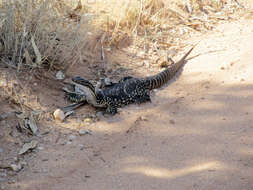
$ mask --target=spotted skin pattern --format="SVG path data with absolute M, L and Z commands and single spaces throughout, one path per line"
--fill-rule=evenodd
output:
M 116 84 L 112 87 L 104 90 L 99 90 L 96 94 L 96 98 L 98 103 L 101 104 L 105 104 L 107 108 L 106 112 L 112 114 L 118 113 L 117 112 L 117 108 L 126 105 L 133 103 L 139 103 L 137 104 L 143 103 L 149 101 L 151 101 L 150 96 L 150 91 L 144 87 L 146 82 L 144 79 L 132 78 Z
M 95 90 L 95 88 L 87 82 L 88 81 L 79 77 L 74 77 L 72 80 L 76 83 L 88 87 L 93 93 L 95 97 L 93 97 L 96 101 L 96 105 L 93 104 L 93 106 L 98 107 L 106 107 L 106 112 L 113 115 L 117 113 L 117 108 L 126 105 L 134 103 L 140 104 L 146 102 L 151 101 L 150 96 L 150 92 L 152 89 L 159 88 L 169 80 L 174 77 L 178 70 L 184 65 L 186 57 L 191 53 L 195 46 L 193 46 L 179 61 L 163 71 L 154 76 L 143 78 L 125 77 L 118 82 L 107 88 Z M 85 98 L 78 94 L 78 96 L 72 98 L 77 102 L 83 101 Z

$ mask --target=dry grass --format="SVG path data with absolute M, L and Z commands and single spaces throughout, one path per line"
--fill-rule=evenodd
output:
M 89 40 L 89 24 L 90 18 L 83 17 L 83 19 L 79 22 L 71 21 L 68 17 L 67 12 L 69 7 L 64 7 L 56 0 L 49 1 L 39 0 L 21 0 L 19 1 L 8 1 L 1 5 L 0 26 L 0 37 L 2 49 L 1 54 L 2 62 L 19 70 L 25 66 L 32 68 L 38 68 L 45 64 L 52 66 L 63 66 L 67 63 L 70 64 L 78 62 L 85 56 L 85 51 L 82 51 L 87 47 L 87 43 Z
M 144 37 L 153 42 L 157 41 L 162 44 L 171 42 L 172 38 L 177 37 L 192 30 L 202 31 L 206 29 L 211 29 L 217 21 L 224 19 L 227 19 L 229 15 L 235 11 L 238 7 L 235 3 L 229 1 L 219 0 L 214 1 L 204 0 L 190 0 L 186 3 L 188 1 L 172 0 L 145 0 L 123 1 L 110 0 L 96 3 L 90 7 L 101 16 L 96 20 L 96 24 L 102 28 L 107 35 L 106 41 L 111 45 L 118 45 L 124 39 L 134 37 L 136 42 L 136 38 L 139 37 L 139 44 L 143 44 Z
M 182 38 L 192 31 L 201 31 L 211 29 L 220 20 L 226 20 L 238 7 L 236 1 L 228 0 L 218 0 L 214 1 L 206 0 L 190 0 L 186 1 L 174 0 L 140 0 L 124 1 L 112 0 L 100 1 L 96 0 L 79 2 L 70 0 L 71 4 L 66 3 L 70 1 L 61 0 L 21 0 L 17 1 L 7 1 L 0 6 L 0 53 L 1 62 L 6 64 L 19 70 L 27 66 L 30 68 L 37 68 L 42 67 L 45 63 L 51 67 L 57 67 L 62 66 L 66 68 L 73 64 L 82 62 L 84 60 L 91 61 L 89 55 L 95 54 L 96 47 L 105 46 L 122 48 L 131 44 L 137 47 L 147 50 L 154 45 L 158 48 L 166 48 L 179 44 Z

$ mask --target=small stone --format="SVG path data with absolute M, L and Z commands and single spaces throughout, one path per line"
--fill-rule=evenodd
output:
M 21 161 L 20 164 L 22 167 L 27 166 L 28 165 L 26 161 Z
M 225 67 L 222 66 L 220 69 L 223 70 L 225 70 Z
M 231 61 L 230 66 L 232 66 L 236 63 L 234 62 L 232 62 Z
M 4 113 L 0 115 L 0 121 L 3 120 L 7 119 L 8 117 L 8 113 Z
M 5 87 L 9 84 L 7 84 L 7 80 L 5 79 L 1 79 L 0 82 L 0 87 Z
M 110 79 L 109 78 L 105 78 L 104 81 L 104 82 L 106 85 L 110 85 L 112 83 Z
M 69 141 L 65 144 L 70 145 L 73 143 L 70 141 Z
M 102 117 L 103 116 L 103 112 L 101 111 L 99 113 L 98 111 L 96 115 L 98 116 L 96 117 Z
M 84 135 L 88 132 L 86 130 L 82 129 L 80 130 L 79 131 L 79 135 Z
M 62 71 L 58 71 L 56 74 L 56 78 L 59 80 L 63 80 L 65 77 L 64 73 Z
M 0 146 L 0 155 L 3 151 L 3 150 Z
M 72 141 L 76 139 L 76 136 L 75 135 L 71 135 L 67 138 L 71 141 Z
M 14 184 L 16 182 L 13 178 L 12 180 L 10 180 L 9 179 L 8 184 Z
M 21 164 L 19 163 L 17 164 L 11 164 L 10 166 L 13 171 L 18 172 L 23 168 Z
M 141 115 L 140 120 L 145 121 L 149 120 L 148 119 L 147 117 L 143 116 L 142 117 Z
M 85 148 L 83 144 L 79 144 L 80 150 L 83 150 Z
M 85 121 L 83 122 L 87 122 L 87 123 L 91 122 L 91 118 L 87 118 L 83 120 Z
M 25 143 L 21 149 L 20 150 L 18 154 L 20 155 L 25 153 L 29 150 L 32 150 L 36 148 L 38 143 L 38 141 L 34 140 L 33 140 L 30 142 Z
M 37 148 L 40 150 L 44 150 L 44 147 L 41 146 Z
M 59 121 L 62 122 L 65 118 L 64 112 L 60 109 L 56 109 L 53 115 L 54 115 L 54 118 Z
M 91 136 L 91 131 L 89 130 L 88 130 L 83 129 L 79 130 L 79 135 L 81 135 L 90 134 Z

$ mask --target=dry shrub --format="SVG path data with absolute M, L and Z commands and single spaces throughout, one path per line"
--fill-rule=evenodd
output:
M 94 0 L 94 3 L 88 4 L 80 0 L 73 1 L 61 0 L 15 0 L 11 1 L 5 1 L 0 8 L 0 57 L 2 62 L 19 70 L 27 66 L 34 68 L 42 67 L 43 64 L 58 68 L 62 66 L 66 68 L 76 63 L 80 63 L 84 60 L 89 61 L 93 59 L 92 54 L 96 55 L 96 47 L 105 46 L 122 47 L 132 44 L 140 48 L 152 46 L 156 46 L 156 48 L 166 48 L 179 43 L 178 41 L 192 30 L 202 31 L 206 29 L 210 29 L 220 20 L 225 20 L 229 13 L 234 13 L 228 9 L 228 2 L 234 0 L 189 0 L 185 1 L 175 0 L 133 0 L 129 1 L 107 0 Z M 72 6 L 75 1 L 76 9 Z
M 98 27 L 104 31 L 104 42 L 110 45 L 113 45 L 118 47 L 122 45 L 122 41 L 125 42 L 125 39 L 136 42 L 134 45 L 143 47 L 145 41 L 155 42 L 159 45 L 165 44 L 165 48 L 173 44 L 174 38 L 176 38 L 190 32 L 192 30 L 202 31 L 212 29 L 214 25 L 220 20 L 225 20 L 237 7 L 235 1 L 231 0 L 189 0 L 185 1 L 175 0 L 138 0 L 126 1 L 109 0 L 105 1 L 98 1 L 93 5 L 91 7 L 98 16 L 95 21 Z
M 64 67 L 67 65 L 81 62 L 86 56 L 85 52 L 87 52 L 90 44 L 89 36 L 90 32 L 89 23 L 91 19 L 90 17 L 84 15 L 80 21 L 76 22 L 68 18 L 66 14 L 69 8 L 57 0 L 20 0 L 18 1 L 7 1 L 1 5 L 0 16 L 0 39 L 2 50 L 0 55 L 1 61 L 10 66 L 18 69 L 19 70 L 27 66 L 30 68 L 36 68 L 41 67 L 46 64 L 51 67 Z

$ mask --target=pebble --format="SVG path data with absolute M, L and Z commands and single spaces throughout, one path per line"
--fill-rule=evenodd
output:
M 79 135 L 84 135 L 88 132 L 86 130 L 82 129 L 80 130 L 79 131 Z
M 101 111 L 99 113 L 98 111 L 96 115 L 98 116 L 96 117 L 102 117 L 103 116 L 103 112 Z
M 3 151 L 3 150 L 0 146 L 0 153 L 4 152 Z
M 111 84 L 111 80 L 109 78 L 105 78 L 104 81 L 104 82 L 106 85 L 110 85 Z
M 0 121 L 3 120 L 7 119 L 8 115 L 8 113 L 4 113 L 0 115 Z
M 8 183 L 10 184 L 14 184 L 16 182 L 13 178 L 12 180 L 9 180 Z
M 56 78 L 59 80 L 63 80 L 65 77 L 64 73 L 62 71 L 58 71 L 56 74 Z
M 40 150 L 44 150 L 44 147 L 41 146 L 37 148 Z
M 65 144 L 71 145 L 72 143 L 73 142 L 69 141 Z
M 9 84 L 7 84 L 7 80 L 3 79 L 1 80 L 0 81 L 0 87 L 5 87 Z
M 89 130 L 88 130 L 83 129 L 79 130 L 79 135 L 81 135 L 90 134 L 91 136 L 91 131 Z
M 29 164 L 25 161 L 21 161 L 20 163 L 22 167 L 27 166 Z
M 76 136 L 75 135 L 71 135 L 67 138 L 71 141 L 72 141 L 76 139 Z
M 55 119 L 61 122 L 65 119 L 65 116 L 63 111 L 59 109 L 56 109 L 54 113 L 55 114 L 53 114 Z
M 22 169 L 22 166 L 19 162 L 18 164 L 11 164 L 10 166 L 13 171 L 18 172 Z
M 83 150 L 85 148 L 83 144 L 79 144 L 80 150 Z
M 91 122 L 91 118 L 87 118 L 83 120 L 85 121 L 83 122 L 87 122 L 87 123 Z
M 143 116 L 142 117 L 141 115 L 140 120 L 145 121 L 149 120 L 148 119 L 147 117 Z

